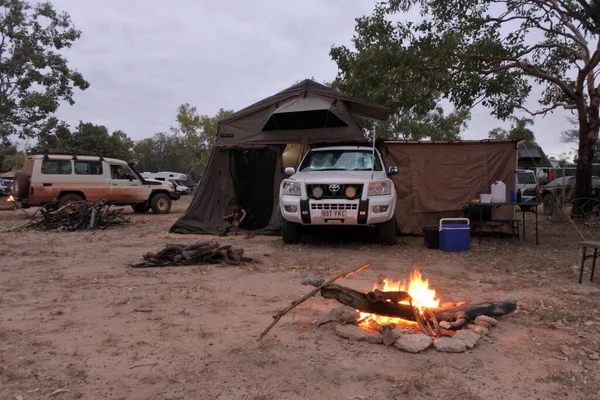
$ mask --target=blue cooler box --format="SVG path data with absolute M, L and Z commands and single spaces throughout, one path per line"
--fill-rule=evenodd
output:
M 444 251 L 449 252 L 453 252 L 468 251 L 470 248 L 470 220 L 467 218 L 444 218 L 440 220 L 439 231 L 439 248 Z

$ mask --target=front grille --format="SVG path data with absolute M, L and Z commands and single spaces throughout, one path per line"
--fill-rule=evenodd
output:
M 323 190 L 323 195 L 320 199 L 342 198 L 346 198 L 345 190 L 349 187 L 354 187 L 356 190 L 356 196 L 353 198 L 359 198 L 362 196 L 363 186 L 362 184 L 335 184 L 331 183 L 329 184 L 307 184 L 306 187 L 308 197 L 313 199 L 315 198 L 312 193 L 314 188 L 320 186 Z M 335 190 L 338 186 L 339 190 Z
M 311 209 L 316 210 L 357 210 L 358 208 L 358 204 L 349 204 L 351 203 L 343 204 L 332 204 L 316 203 L 312 203 L 311 205 Z

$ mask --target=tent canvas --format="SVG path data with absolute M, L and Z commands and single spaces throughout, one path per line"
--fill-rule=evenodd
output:
M 236 200 L 248 213 L 246 229 L 252 230 L 253 234 L 278 235 L 283 222 L 278 205 L 279 186 L 284 177 L 282 156 L 287 144 L 296 143 L 306 146 L 317 143 L 362 142 L 366 139 L 352 114 L 357 114 L 367 117 L 385 119 L 389 116 L 389 109 L 348 97 L 328 87 L 310 80 L 306 80 L 243 109 L 219 121 L 216 142 L 204 176 L 194 191 L 192 202 L 184 214 L 171 228 L 171 232 L 188 233 L 226 234 L 232 225 L 223 220 L 231 200 Z
M 398 232 L 404 234 L 423 234 L 422 228 L 438 226 L 441 218 L 463 217 L 463 206 L 476 196 L 478 189 L 489 194 L 491 184 L 498 179 L 507 185 L 507 191 L 515 186 L 517 158 L 516 143 L 512 141 L 487 141 L 434 142 L 384 142 L 380 148 L 386 165 L 397 165 L 399 172 L 392 176 L 397 192 L 396 219 Z M 493 214 L 494 219 L 515 219 L 514 206 L 494 207 Z M 505 226 L 498 229 L 505 230 Z

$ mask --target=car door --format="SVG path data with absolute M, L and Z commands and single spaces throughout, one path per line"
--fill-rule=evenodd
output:
M 142 191 L 141 182 L 136 175 L 127 165 L 119 164 L 110 164 L 110 192 L 109 199 L 117 203 L 130 204 L 140 202 L 146 200 L 142 198 Z

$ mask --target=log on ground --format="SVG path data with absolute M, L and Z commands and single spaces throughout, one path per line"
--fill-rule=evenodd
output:
M 173 266 L 197 265 L 208 264 L 217 264 L 224 263 L 232 265 L 238 265 L 254 261 L 250 258 L 244 256 L 244 249 L 236 249 L 229 245 L 222 246 L 217 242 L 213 240 L 204 240 L 189 245 L 183 244 L 167 244 L 165 248 L 156 253 L 149 252 L 142 256 L 145 261 L 130 266 L 136 268 L 143 268 Z

